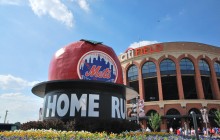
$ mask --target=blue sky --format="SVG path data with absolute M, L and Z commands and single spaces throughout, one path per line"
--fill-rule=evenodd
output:
M 8 115 L 6 121 L 10 123 L 21 122 L 25 122 L 38 119 L 38 113 L 39 109 L 42 105 L 43 100 L 30 92 L 34 84 L 43 81 L 47 81 L 49 63 L 54 53 L 63 46 L 81 39 L 88 39 L 102 42 L 114 49 L 117 55 L 125 51 L 128 47 L 158 42 L 186 41 L 203 43 L 220 47 L 220 0 L 141 0 L 0 0 L 0 117 L 0 123 L 4 122 L 5 111 L 8 110 Z

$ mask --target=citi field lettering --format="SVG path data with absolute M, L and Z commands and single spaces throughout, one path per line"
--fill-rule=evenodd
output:
M 120 55 L 120 57 L 121 61 L 125 61 L 126 60 L 134 57 L 143 55 L 152 53 L 159 52 L 163 50 L 163 46 L 160 44 L 154 44 L 156 45 L 151 45 L 138 48 L 132 49 L 127 50 L 127 52 Z
M 100 112 L 99 107 L 102 106 L 106 106 L 106 102 L 105 105 L 101 105 L 100 102 L 100 95 L 96 94 L 82 94 L 80 98 L 78 100 L 77 94 L 74 93 L 69 96 L 67 94 L 63 93 L 64 94 L 54 95 L 50 95 L 46 97 L 45 96 L 45 101 L 44 105 L 46 110 L 45 115 L 46 118 L 51 117 L 56 117 L 56 113 L 58 117 L 65 117 L 63 116 L 73 117 L 78 113 L 79 113 L 81 117 L 100 117 Z M 125 99 L 112 96 L 111 97 L 111 118 L 120 118 L 125 119 Z

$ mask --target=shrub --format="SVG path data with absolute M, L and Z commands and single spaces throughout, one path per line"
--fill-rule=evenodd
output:
M 149 124 L 152 128 L 154 132 L 159 128 L 161 121 L 161 116 L 157 113 L 153 114 L 155 113 L 151 113 L 151 115 L 149 119 Z
M 215 112 L 215 117 L 214 121 L 216 122 L 219 127 L 220 127 L 220 111 L 219 110 Z
M 75 119 L 64 121 L 57 119 L 53 119 L 41 121 L 32 121 L 25 123 L 24 122 L 21 126 L 21 130 L 36 129 L 54 129 L 58 130 L 75 131 L 80 131 L 82 130 L 92 132 L 102 132 L 104 131 L 108 133 L 120 133 L 124 131 L 132 131 L 136 130 L 140 128 L 136 123 L 127 121 L 121 121 L 123 122 L 117 121 L 101 120 L 93 119 L 79 118 L 75 118 Z
M 58 119 L 50 119 L 52 120 L 37 121 L 32 121 L 25 123 L 22 124 L 20 129 L 22 130 L 35 129 L 52 129 L 61 130 L 65 130 L 65 126 L 64 122 Z
M 102 132 L 104 131 L 108 133 L 120 133 L 127 130 L 128 131 L 132 131 L 136 130 L 140 128 L 136 123 L 127 121 L 118 121 L 100 120 L 96 120 L 80 119 L 74 122 L 76 122 L 75 130 L 79 131 L 83 130 L 91 132 Z

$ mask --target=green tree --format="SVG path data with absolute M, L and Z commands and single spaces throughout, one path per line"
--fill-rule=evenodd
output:
M 160 127 L 161 121 L 161 116 L 157 113 L 151 113 L 151 116 L 149 118 L 149 125 L 150 125 L 154 132 Z
M 220 111 L 219 110 L 215 112 L 215 116 L 216 118 L 214 120 L 220 128 Z

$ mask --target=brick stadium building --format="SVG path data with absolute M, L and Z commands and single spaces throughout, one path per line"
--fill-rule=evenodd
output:
M 199 43 L 189 42 L 170 42 L 168 43 L 160 43 L 141 47 L 133 49 L 129 49 L 124 53 L 119 56 L 119 59 L 123 68 L 124 84 L 132 87 L 139 93 L 140 99 L 144 99 L 144 109 L 145 117 L 140 117 L 140 121 L 146 128 L 148 120 L 147 120 L 151 113 L 159 113 L 162 117 L 162 122 L 160 128 L 161 131 L 165 131 L 172 127 L 176 129 L 183 126 L 186 121 L 188 128 L 194 127 L 193 126 L 192 118 L 189 112 L 194 111 L 197 115 L 197 120 L 198 126 L 202 129 L 205 125 L 202 120 L 200 109 L 205 108 L 207 109 L 209 120 L 208 126 L 213 127 L 217 126 L 214 120 L 214 112 L 220 108 L 220 89 L 219 91 L 220 83 L 220 48 L 213 46 Z M 135 100 L 128 101 L 127 108 L 130 108 Z M 128 117 L 131 115 L 128 112 Z

